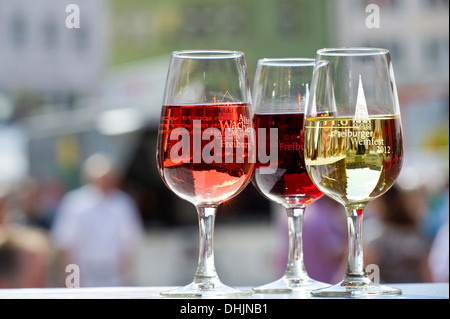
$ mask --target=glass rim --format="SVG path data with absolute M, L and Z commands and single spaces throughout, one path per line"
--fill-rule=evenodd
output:
M 325 48 L 317 50 L 317 55 L 324 56 L 365 56 L 384 55 L 389 54 L 389 50 L 383 48 L 365 47 L 339 47 L 337 48 Z
M 243 57 L 244 53 L 240 51 L 228 50 L 181 50 L 177 51 L 172 51 L 172 57 L 184 59 L 217 59 L 238 58 Z
M 314 66 L 315 64 L 315 59 L 313 58 L 264 58 L 259 60 L 258 59 L 258 64 L 266 66 L 294 66 L 292 67 L 299 66 Z

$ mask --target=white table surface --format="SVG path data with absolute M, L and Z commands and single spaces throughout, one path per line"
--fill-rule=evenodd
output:
M 15 289 L 0 289 L 0 299 L 166 299 L 160 296 L 160 291 L 166 291 L 177 287 L 107 287 L 103 288 L 37 288 Z M 387 285 L 402 289 L 403 294 L 398 296 L 371 297 L 371 298 L 384 299 L 449 299 L 449 283 L 419 283 L 417 284 L 389 284 Z M 287 294 L 253 294 L 252 296 L 243 298 L 240 300 L 249 299 L 255 300 L 270 299 L 329 299 L 320 297 L 313 298 L 309 295 Z M 244 290 L 250 290 L 252 287 L 238 287 Z M 194 298 L 198 300 L 202 298 Z

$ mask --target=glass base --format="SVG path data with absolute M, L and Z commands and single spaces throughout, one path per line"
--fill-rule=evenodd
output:
M 251 289 L 256 293 L 280 294 L 287 293 L 298 293 L 309 292 L 313 290 L 329 286 L 328 284 L 317 281 L 307 277 L 298 278 L 294 278 L 283 276 L 283 277 L 271 283 Z
M 339 283 L 335 285 L 329 287 L 316 290 L 312 291 L 311 295 L 315 297 L 359 297 L 382 296 L 390 296 L 401 295 L 402 291 L 399 289 L 373 283 L 368 277 L 362 277 L 364 278 L 353 279 L 345 279 Z
M 222 298 L 234 298 L 247 297 L 252 295 L 252 291 L 248 290 L 248 291 L 241 290 L 224 285 L 220 282 L 212 283 L 196 283 L 194 282 L 186 286 L 167 291 L 161 292 L 160 294 L 165 297 L 181 298 L 186 297 L 199 297 Z

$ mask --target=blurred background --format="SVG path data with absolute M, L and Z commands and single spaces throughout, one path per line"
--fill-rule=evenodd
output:
M 340 46 L 363 46 L 384 47 L 391 51 L 400 101 L 404 133 L 405 153 L 403 171 L 391 193 L 370 203 L 365 216 L 364 237 L 367 247 L 366 264 L 374 263 L 380 266 L 381 280 L 385 282 L 415 282 L 448 281 L 448 238 L 449 116 L 448 91 L 449 69 L 449 2 L 445 0 L 229 0 L 184 0 L 174 1 L 152 0 L 0 0 L 0 224 L 4 234 L 0 233 L 0 287 L 20 267 L 12 261 L 11 247 L 22 247 L 29 252 L 34 265 L 43 264 L 40 274 L 35 267 L 33 279 L 29 270 L 18 275 L 22 279 L 3 287 L 63 286 L 67 275 L 61 267 L 51 233 L 61 201 L 67 193 L 83 185 L 82 168 L 87 158 L 98 152 L 109 154 L 119 170 L 119 188 L 134 200 L 143 230 L 143 240 L 135 246 L 127 285 L 150 286 L 184 285 L 192 280 L 197 261 L 198 229 L 195 208 L 169 191 L 159 176 L 156 165 L 155 152 L 162 98 L 171 51 L 186 49 L 228 49 L 244 51 L 251 84 L 258 59 L 269 57 L 314 57 L 318 48 Z M 240 286 L 257 286 L 276 279 L 283 274 L 287 256 L 287 226 L 284 210 L 271 204 L 250 184 L 244 191 L 219 209 L 215 232 L 216 266 L 223 283 Z M 339 282 L 345 269 L 347 237 L 344 210 L 323 198 L 307 208 L 304 225 L 305 264 L 312 278 L 331 283 Z M 70 28 L 77 12 L 65 10 L 71 3 L 79 7 L 79 28 Z M 376 12 L 367 9 L 371 3 L 379 9 L 379 26 L 369 23 Z

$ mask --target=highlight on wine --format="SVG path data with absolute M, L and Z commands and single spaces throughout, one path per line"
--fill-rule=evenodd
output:
M 260 174 L 274 174 L 278 167 L 278 128 L 258 128 L 257 134 L 244 110 L 249 105 L 242 105 L 236 104 L 181 106 L 165 106 L 164 114 L 161 122 L 160 133 L 163 139 L 164 151 L 167 155 L 166 162 L 170 162 L 170 166 L 184 164 L 210 164 L 255 163 L 268 164 L 260 168 Z M 259 145 L 257 154 L 251 149 Z M 285 145 L 282 147 L 294 147 L 291 145 Z M 270 143 L 265 142 L 270 139 Z

